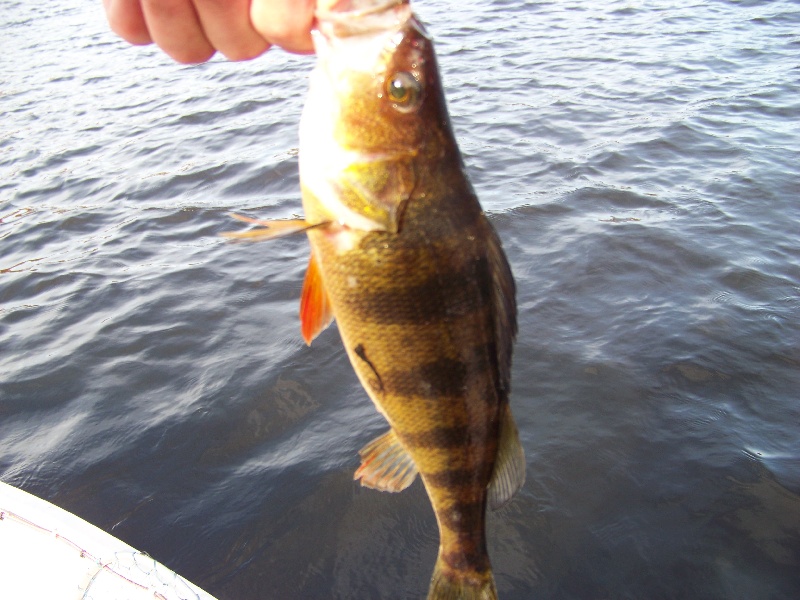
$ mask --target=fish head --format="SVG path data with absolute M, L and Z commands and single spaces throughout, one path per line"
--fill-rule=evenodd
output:
M 400 228 L 404 209 L 419 185 L 422 170 L 446 155 L 455 142 L 449 123 L 431 37 L 411 10 L 407 0 L 341 0 L 317 15 L 318 27 L 313 33 L 318 62 L 312 76 L 300 128 L 300 172 L 306 211 L 319 220 L 336 221 L 352 229 L 397 232 Z

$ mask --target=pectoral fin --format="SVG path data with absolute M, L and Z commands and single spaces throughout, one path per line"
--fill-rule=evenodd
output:
M 301 295 L 300 311 L 301 331 L 303 338 L 308 345 L 333 321 L 333 314 L 328 295 L 323 283 L 316 258 L 312 250 L 305 277 Z
M 327 222 L 312 224 L 303 219 L 275 220 L 259 220 L 235 214 L 230 214 L 234 218 L 244 222 L 261 226 L 261 228 L 253 229 L 241 232 L 224 232 L 220 235 L 227 238 L 250 241 L 261 241 L 275 239 L 329 224 Z
M 361 479 L 361 485 L 382 491 L 397 492 L 404 490 L 413 482 L 418 472 L 416 465 L 398 440 L 393 430 L 390 429 L 387 433 L 380 436 L 362 448 L 359 452 L 362 461 L 354 476 L 355 481 Z
M 521 445 L 517 428 L 508 403 L 505 403 L 501 419 L 499 444 L 493 473 L 488 490 L 488 501 L 491 509 L 496 510 L 506 504 L 522 486 L 525 480 L 525 462 L 524 451 Z

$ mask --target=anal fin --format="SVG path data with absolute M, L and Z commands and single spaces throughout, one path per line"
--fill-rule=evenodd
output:
M 312 250 L 302 289 L 300 307 L 301 333 L 308 346 L 333 320 L 333 314 L 328 295 L 323 283 L 315 255 Z
M 416 465 L 398 440 L 393 430 L 390 429 L 387 433 L 380 436 L 369 443 L 359 451 L 361 458 L 361 466 L 355 471 L 354 479 L 362 481 L 360 485 L 382 491 L 399 492 L 409 487 L 416 477 L 418 472 Z
M 499 443 L 494 469 L 488 490 L 488 502 L 491 509 L 496 510 L 506 504 L 522 486 L 525 480 L 525 460 L 524 451 L 521 445 L 518 432 L 509 404 L 505 402 L 501 417 Z

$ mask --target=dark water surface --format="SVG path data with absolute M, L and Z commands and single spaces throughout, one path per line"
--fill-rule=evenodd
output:
M 505 244 L 519 285 L 520 333 L 515 355 L 513 405 L 528 458 L 528 482 L 512 504 L 489 518 L 490 550 L 502 599 L 704 598 L 800 598 L 800 3 L 787 1 L 420 2 L 418 8 L 436 38 L 451 110 L 470 175 Z M 254 245 L 226 243 L 217 234 L 238 226 L 225 215 L 234 210 L 270 219 L 300 212 L 296 131 L 312 59 L 274 51 L 253 62 L 179 66 L 152 48 L 131 48 L 109 34 L 98 1 L 65 0 L 49 3 L 3 1 L 0 27 L 0 477 L 82 516 L 171 567 L 224 600 L 307 598 L 418 598 L 426 592 L 438 544 L 434 518 L 420 483 L 398 496 L 363 489 L 351 481 L 359 448 L 385 428 L 354 376 L 333 327 L 307 349 L 299 336 L 297 306 L 308 250 L 304 238 Z

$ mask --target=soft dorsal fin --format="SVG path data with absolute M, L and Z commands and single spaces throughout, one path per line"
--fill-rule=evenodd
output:
M 392 429 L 369 443 L 359 451 L 362 461 L 360 466 L 354 474 L 354 479 L 362 481 L 360 485 L 382 491 L 397 492 L 404 490 L 413 482 L 418 472 L 417 468 L 413 460 L 400 443 Z
M 509 406 L 506 401 L 502 409 L 498 447 L 494 468 L 488 491 L 488 502 L 491 509 L 496 510 L 506 504 L 522 486 L 525 480 L 525 461 L 524 452 L 519 439 L 518 431 Z
M 302 289 L 300 307 L 301 333 L 308 346 L 333 320 L 333 314 L 328 295 L 325 289 L 314 252 L 312 250 Z

